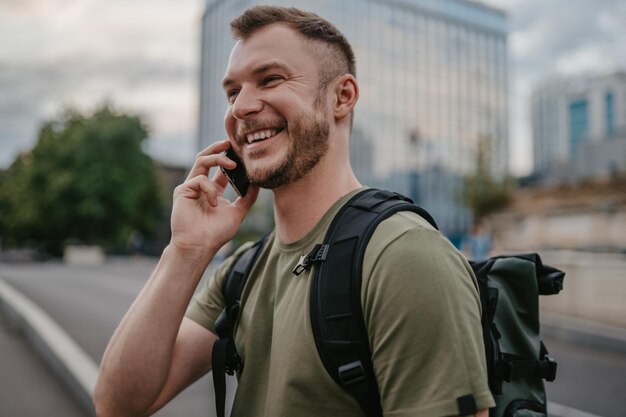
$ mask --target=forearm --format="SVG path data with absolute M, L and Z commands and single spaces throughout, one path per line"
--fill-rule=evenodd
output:
M 198 261 L 197 257 L 182 257 L 171 245 L 164 252 L 154 272 L 116 330 L 103 356 L 100 373 L 94 394 L 94 401 L 98 410 L 102 411 L 101 415 L 141 415 L 153 404 L 161 391 L 167 379 L 173 355 L 176 338 L 187 306 L 212 256 L 203 256 L 204 261 Z

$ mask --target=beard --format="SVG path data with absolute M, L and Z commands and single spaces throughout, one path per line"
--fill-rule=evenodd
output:
M 273 122 L 262 122 L 268 126 L 285 126 L 289 133 L 290 141 L 284 159 L 274 166 L 246 172 L 251 182 L 263 188 L 274 189 L 298 181 L 311 171 L 319 162 L 329 149 L 329 123 L 318 115 L 315 111 L 313 115 L 304 113 L 288 126 L 285 120 Z

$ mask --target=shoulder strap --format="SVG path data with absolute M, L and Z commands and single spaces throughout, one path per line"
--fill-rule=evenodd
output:
M 331 223 L 320 252 L 325 253 L 313 277 L 310 300 L 310 311 L 313 333 L 318 352 L 326 369 L 333 379 L 356 399 L 367 417 L 383 416 L 380 398 L 371 360 L 371 355 L 368 336 L 364 321 L 361 303 L 361 285 L 362 265 L 366 247 L 377 226 L 384 220 L 399 211 L 415 211 L 437 229 L 436 224 L 428 212 L 413 204 L 411 200 L 396 193 L 374 189 L 368 189 L 357 194 L 342 207 Z
M 236 372 L 241 370 L 242 364 L 234 343 L 233 332 L 239 314 L 241 295 L 245 284 L 255 262 L 265 245 L 269 235 L 266 235 L 239 255 L 235 261 L 224 283 L 223 292 L 225 300 L 225 307 L 215 323 L 215 330 L 218 336 L 212 350 L 212 367 L 217 417 L 224 417 L 225 411 L 225 400 L 226 392 L 225 373 L 232 375 Z

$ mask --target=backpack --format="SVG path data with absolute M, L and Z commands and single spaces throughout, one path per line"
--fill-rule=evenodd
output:
M 358 402 L 366 417 L 382 417 L 382 411 L 379 392 L 372 364 L 367 332 L 363 317 L 360 298 L 362 265 L 366 247 L 377 226 L 398 211 L 414 211 L 438 229 L 431 215 L 407 198 L 396 193 L 375 189 L 367 189 L 353 196 L 339 211 L 331 223 L 323 243 L 318 244 L 307 254 L 302 256 L 292 273 L 298 275 L 313 265 L 318 266 L 311 280 L 310 315 L 315 343 L 321 360 L 329 375 Z M 544 380 L 554 381 L 556 373 L 556 362 L 551 358 L 539 336 L 538 295 L 557 294 L 562 288 L 564 273 L 543 264 L 537 253 L 495 257 L 482 262 L 470 263 L 477 279 L 482 310 L 481 324 L 485 349 L 489 387 L 496 401 L 496 406 L 490 410 L 490 417 L 511 416 L 547 416 Z M 257 257 L 265 246 L 266 236 L 247 249 L 235 260 L 223 287 L 226 306 L 214 325 L 218 338 L 213 349 L 212 364 L 218 417 L 224 417 L 225 395 L 225 373 L 231 375 L 241 370 L 241 361 L 235 349 L 233 331 L 237 320 L 243 288 Z M 473 395 L 457 398 L 459 416 L 478 412 Z

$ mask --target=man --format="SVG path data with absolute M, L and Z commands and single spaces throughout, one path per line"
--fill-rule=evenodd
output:
M 349 165 L 349 140 L 352 112 L 359 95 L 352 49 L 343 36 L 329 23 L 315 15 L 294 9 L 265 6 L 251 8 L 230 24 L 237 42 L 232 51 L 223 84 L 228 103 L 224 124 L 229 139 L 215 143 L 200 153 L 186 181 L 175 190 L 172 217 L 172 239 L 151 277 L 114 334 L 104 356 L 94 398 L 99 417 L 151 415 L 192 382 L 210 370 L 210 352 L 215 341 L 214 324 L 224 305 L 221 287 L 233 259 L 226 261 L 186 309 L 205 269 L 221 246 L 232 239 L 262 187 L 273 190 L 275 209 L 275 229 L 258 260 L 244 291 L 235 341 L 243 361 L 232 416 L 363 416 L 356 402 L 328 376 L 318 356 L 312 336 L 308 307 L 310 270 L 297 277 L 291 271 L 301 255 L 322 240 L 332 218 L 344 202 L 362 188 Z M 442 416 L 458 414 L 457 398 L 472 394 L 483 416 L 493 403 L 486 381 L 480 326 L 480 305 L 469 266 L 449 242 L 417 215 L 402 212 L 381 223 L 368 246 L 364 262 L 362 302 L 384 414 L 392 416 Z M 242 157 L 252 184 L 246 196 L 231 202 L 222 197 L 228 181 L 218 168 L 209 180 L 209 169 L 221 166 L 232 170 L 236 164 L 221 153 L 231 147 Z

